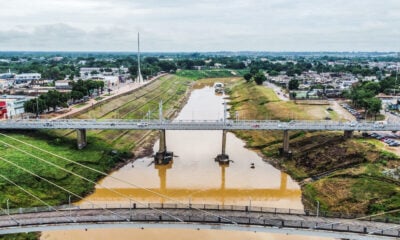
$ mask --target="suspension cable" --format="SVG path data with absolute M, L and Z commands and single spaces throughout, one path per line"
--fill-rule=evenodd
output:
M 4 179 L 10 183 L 14 185 L 20 189 L 27 194 L 44 204 L 50 208 L 57 212 L 61 212 L 55 208 L 35 195 L 31 193 L 27 190 L 22 187 L 13 181 L 1 174 L 0 173 L 0 177 Z M 74 222 L 75 220 L 63 214 L 61 214 L 62 216 L 70 221 Z
M 1 140 L 0 141 L 0 142 L 8 146 L 26 154 L 30 156 L 48 164 L 61 170 L 69 173 L 73 175 L 86 181 L 96 185 L 97 183 L 83 176 L 73 172 L 56 164 L 50 162 L 34 155 L 24 150 L 18 148 Z M 103 188 L 108 190 L 118 195 L 128 199 L 140 205 L 149 207 L 150 209 L 168 216 L 178 221 L 183 222 L 185 222 L 183 220 L 177 217 L 159 209 L 154 208 L 147 205 L 128 196 L 110 188 L 104 186 L 100 184 L 97 184 Z M 70 191 L 62 187 L 60 188 L 65 191 Z M 83 198 L 79 196 L 80 199 L 84 199 Z M 1 157 L 0 157 L 0 159 L 5 159 Z
M 180 201 L 169 196 L 152 190 L 133 183 L 127 181 L 113 176 L 106 173 L 85 165 L 73 160 L 67 158 L 56 154 L 38 147 L 20 140 L 2 133 L 0 133 L 0 135 L 5 137 L 10 138 L 16 141 L 29 146 L 38 150 L 59 158 L 71 163 L 72 163 L 105 176 L 109 177 L 122 183 L 127 184 L 130 186 L 141 189 L 171 201 L 174 202 L 184 205 L 201 212 L 211 216 L 218 217 L 234 224 L 238 224 L 236 222 L 232 220 L 214 213 L 199 208 L 193 207 L 185 202 Z M 16 147 L 12 146 L 14 148 L 18 150 Z M 127 198 L 130 199 L 129 195 Z M 2 141 L 0 140 L 0 142 L 4 142 Z M 118 192 L 118 194 L 122 194 L 120 193 Z M 97 184 L 100 185 L 101 187 L 101 184 Z
M 0 157 L 0 159 L 8 163 L 9 164 L 14 166 L 22 170 L 23 171 L 28 173 L 35 177 L 36 177 L 58 188 L 78 198 L 82 200 L 85 198 L 81 196 L 53 182 L 43 177 L 42 177 L 35 173 L 25 168 L 6 159 L 2 157 Z M 99 206 L 99 208 L 100 208 L 111 213 L 112 214 L 122 219 L 126 219 L 125 218 L 114 212 L 109 209 L 105 208 L 100 205 L 94 203 L 90 201 L 87 201 L 90 203 L 95 206 Z M 50 206 L 46 204 L 47 206 L 52 207 Z

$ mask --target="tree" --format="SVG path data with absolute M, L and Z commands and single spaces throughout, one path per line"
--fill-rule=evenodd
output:
M 367 82 L 367 84 L 366 82 L 364 86 L 363 84 L 363 88 L 369 91 L 374 92 L 374 94 L 378 94 L 380 92 L 380 88 L 381 88 L 380 84 L 376 82 Z
M 374 114 L 374 117 L 376 121 L 376 117 L 377 113 L 379 113 L 382 108 L 382 101 L 379 99 L 375 97 L 373 97 L 365 100 L 367 108 L 367 109 L 370 113 Z
M 245 82 L 250 82 L 252 78 L 252 74 L 250 73 L 246 73 L 245 75 L 244 73 L 244 79 L 247 81 Z
M 297 90 L 299 86 L 299 81 L 296 79 L 291 79 L 289 82 L 289 90 Z
M 266 78 L 263 72 L 259 71 L 258 73 L 254 75 L 254 79 L 257 85 L 262 85 L 265 80 L 266 82 Z

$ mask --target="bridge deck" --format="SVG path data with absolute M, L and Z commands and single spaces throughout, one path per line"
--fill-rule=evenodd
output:
M 364 122 L 347 122 L 325 121 L 296 121 L 284 122 L 272 120 L 259 121 L 255 120 L 241 120 L 237 121 L 229 120 L 225 121 L 203 120 L 186 121 L 152 120 L 119 120 L 112 119 L 106 120 L 84 119 L 68 119 L 53 120 L 39 119 L 35 120 L 23 119 L 21 120 L 10 120 L 0 121 L 0 129 L 111 129 L 118 130 L 122 129 L 127 130 L 324 130 L 333 131 L 337 130 L 360 131 L 396 131 L 400 130 L 400 123 L 386 123 Z
M 67 228 L 78 225 L 97 224 L 106 224 L 110 223 L 117 224 L 138 223 L 171 223 L 188 224 L 229 225 L 254 231 L 254 229 L 269 228 L 297 229 L 316 232 L 321 232 L 333 236 L 344 236 L 347 234 L 357 234 L 359 237 L 352 239 L 376 239 L 377 236 L 396 237 L 400 237 L 399 224 L 338 218 L 333 218 L 310 216 L 300 212 L 290 213 L 278 213 L 261 211 L 231 210 L 219 210 L 207 209 L 207 212 L 191 208 L 159 208 L 160 212 L 157 212 L 152 209 L 136 208 L 94 209 L 79 209 L 77 208 L 54 211 L 5 215 L 0 216 L 0 234 L 44 230 L 57 226 Z M 181 222 L 170 216 L 174 216 L 182 220 Z

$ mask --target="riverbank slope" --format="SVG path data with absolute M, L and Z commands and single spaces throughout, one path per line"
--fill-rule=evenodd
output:
M 293 153 L 292 159 L 282 158 L 279 154 L 279 150 L 282 146 L 283 133 L 279 131 L 238 131 L 234 133 L 247 142 L 247 147 L 258 150 L 267 161 L 286 172 L 302 184 L 303 200 L 306 209 L 316 209 L 317 201 L 319 202 L 322 210 L 338 212 L 371 214 L 400 208 L 400 184 L 399 180 L 385 173 L 399 167 L 400 163 L 397 156 L 381 149 L 375 140 L 365 139 L 356 134 L 354 139 L 344 139 L 341 132 L 314 132 L 294 131 L 290 132 L 290 148 Z M 321 120 L 328 116 L 334 120 L 344 120 L 342 116 L 333 111 L 326 111 L 327 105 L 298 105 L 291 101 L 281 101 L 272 90 L 265 87 L 242 81 L 237 83 L 230 88 L 231 104 L 231 114 L 238 112 L 239 118 L 250 119 L 271 119 L 287 121 L 294 119 Z

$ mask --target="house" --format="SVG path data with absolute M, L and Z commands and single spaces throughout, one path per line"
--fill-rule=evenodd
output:
M 1 111 L 2 111 L 6 114 L 5 118 L 12 118 L 20 116 L 24 113 L 25 113 L 24 108 L 24 103 L 29 100 L 33 98 L 32 97 L 13 95 L 1 95 L 0 98 L 0 106 L 3 106 Z M 2 105 L 1 102 L 5 102 Z M 4 110 L 4 106 L 5 104 L 5 108 Z
M 13 81 L 13 83 L 12 84 L 17 86 L 18 87 L 26 86 L 32 83 L 32 81 L 37 81 L 41 79 L 41 74 L 37 73 L 21 73 L 23 74 L 19 74 L 15 75 L 13 79 L 9 79 Z
M 57 80 L 59 81 L 55 81 L 55 88 L 58 89 L 72 89 L 72 86 L 70 85 L 71 81 L 69 80 Z

